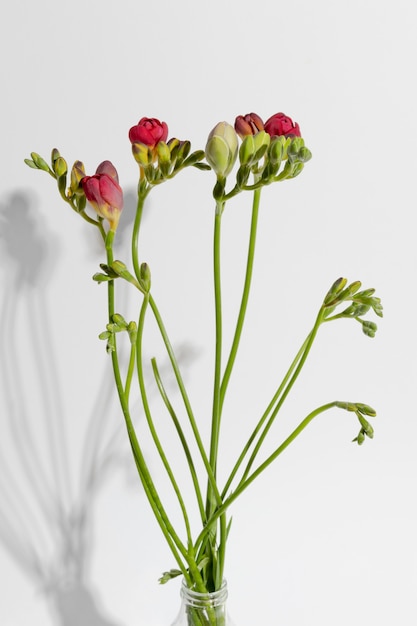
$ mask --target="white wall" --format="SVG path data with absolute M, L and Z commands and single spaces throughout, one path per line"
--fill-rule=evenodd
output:
M 276 381 L 307 332 L 324 292 L 340 274 L 376 288 L 386 307 L 376 339 L 370 340 L 348 321 L 324 330 L 275 434 L 278 439 L 314 406 L 335 398 L 367 402 L 377 408 L 375 440 L 359 448 L 350 442 L 358 430 L 351 416 L 337 411 L 320 417 L 235 507 L 227 570 L 230 589 L 230 609 L 238 626 L 267 623 L 298 626 L 415 624 L 415 588 L 417 580 L 416 524 L 416 381 L 414 181 L 416 165 L 415 20 L 412 3 L 401 0 L 250 2 L 132 1 L 16 1 L 3 16 L 0 43 L 1 73 L 1 256 L 0 623 L 4 626 L 157 626 L 171 623 L 179 604 L 177 583 L 158 587 L 159 573 L 175 565 L 153 520 L 136 477 L 110 381 L 109 362 L 97 335 L 105 326 L 105 288 L 94 285 L 90 278 L 104 257 L 94 233 L 60 200 L 51 178 L 22 164 L 32 150 L 46 156 L 57 146 L 70 163 L 81 158 L 90 173 L 104 158 L 115 162 L 131 205 L 137 173 L 126 131 L 144 115 L 166 120 L 172 135 L 191 140 L 195 148 L 204 147 L 207 134 L 218 121 L 254 110 L 265 118 L 281 109 L 297 121 L 314 156 L 299 179 L 265 189 L 259 229 L 259 246 L 247 332 L 225 419 L 225 457 L 230 456 L 249 421 L 265 404 Z M 191 397 L 202 417 L 209 415 L 212 340 L 210 254 L 212 231 L 211 175 L 192 171 L 153 193 L 143 232 L 143 258 L 151 265 L 155 293 L 176 346 L 181 346 Z M 224 217 L 224 289 L 231 298 L 226 315 L 226 334 L 238 299 L 249 214 L 248 197 L 231 202 Z M 86 516 L 80 545 L 74 547 L 79 516 Z M 126 259 L 129 247 L 123 236 L 117 252 Z M 78 588 L 73 585 L 75 567 L 84 568 Z M 132 299 L 126 305 L 128 318 L 137 314 Z M 56 583 L 46 592 L 45 580 Z

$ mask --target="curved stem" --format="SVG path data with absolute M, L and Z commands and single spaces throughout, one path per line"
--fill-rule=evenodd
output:
M 172 419 L 182 445 L 190 471 L 196 495 L 202 522 L 204 525 L 206 522 L 206 517 L 203 500 L 197 474 L 191 453 L 184 433 L 179 420 L 165 390 L 158 368 L 155 357 L 151 361 L 156 382 L 162 398 Z
M 222 492 L 222 498 L 226 498 L 225 497 L 237 472 L 257 435 L 268 417 L 273 407 L 279 398 L 292 373 L 300 360 L 308 344 L 311 333 L 309 333 L 291 364 L 285 376 L 281 382 L 277 390 L 249 438 L 242 451 L 229 476 Z
M 149 192 L 150 188 L 148 187 L 143 188 L 139 185 L 138 196 L 138 200 L 134 224 L 132 234 L 132 239 L 131 243 L 132 247 L 131 251 L 132 257 L 132 261 L 136 277 L 139 282 L 141 282 L 140 273 L 140 269 L 138 249 L 139 241 L 139 234 L 141 222 L 145 200 Z
M 200 455 L 207 473 L 209 482 L 213 490 L 217 504 L 221 505 L 221 500 L 215 477 L 205 450 L 185 387 L 177 361 L 157 306 L 151 294 L 149 294 L 149 304 L 152 310 L 163 340 L 167 351 L 184 404 Z
M 129 400 L 131 383 L 133 375 L 134 370 L 135 358 L 136 351 L 135 346 L 132 342 L 130 354 L 127 374 L 126 379 L 124 393 L 127 400 Z
M 148 296 L 146 295 L 143 300 L 138 323 L 138 328 L 136 344 L 136 355 L 138 378 L 140 391 L 145 414 L 150 432 L 163 465 L 166 471 L 179 503 L 183 516 L 187 537 L 188 546 L 192 545 L 191 531 L 186 507 L 179 488 L 155 428 L 151 413 L 146 391 L 144 379 L 143 368 L 142 347 L 144 326 L 146 312 L 148 305 Z M 173 538 L 176 543 L 180 541 L 176 534 Z
M 197 569 L 194 562 L 190 558 L 187 552 L 181 543 L 176 544 L 171 534 L 172 528 L 166 514 L 154 485 L 141 450 L 131 418 L 128 403 L 124 391 L 120 371 L 117 349 L 117 345 L 115 340 L 114 349 L 111 353 L 112 363 L 115 382 L 135 462 L 146 495 L 156 519 L 163 533 L 175 559 L 184 577 L 188 584 L 192 585 L 192 579 L 180 556 L 180 552 L 191 569 Z M 108 311 L 110 321 L 114 313 L 114 281 L 108 281 Z M 110 265 L 113 261 L 113 244 L 114 234 L 111 230 L 107 236 L 106 241 L 107 263 Z
M 203 542 L 210 531 L 210 527 L 216 523 L 217 519 L 223 515 L 228 508 L 254 480 L 297 438 L 306 427 L 316 416 L 325 411 L 337 406 L 337 400 L 321 406 L 310 413 L 284 441 L 264 462 L 243 481 L 239 485 L 223 503 L 213 514 L 206 527 L 202 530 L 195 543 L 195 550 L 197 550 L 199 545 Z
M 213 470 L 214 476 L 216 476 L 216 471 L 219 437 L 221 413 L 220 393 L 221 373 L 222 343 L 222 313 L 221 290 L 220 253 L 221 217 L 224 203 L 218 202 L 216 208 L 213 249 L 214 290 L 215 306 L 215 358 L 214 379 L 212 420 L 210 450 L 210 464 Z
M 149 304 L 160 332 L 172 366 L 174 373 L 197 445 L 201 457 L 207 473 L 209 482 L 213 490 L 218 505 L 222 503 L 216 483 L 215 477 L 210 465 L 198 428 L 185 387 L 177 360 L 166 330 L 161 316 L 153 296 L 149 293 Z M 139 183 L 138 201 L 136 214 L 132 237 L 132 260 L 136 276 L 139 281 L 140 277 L 140 268 L 138 250 L 138 245 L 139 233 L 144 204 L 146 198 L 150 190 L 150 187 L 143 187 Z
M 220 406 L 222 408 L 228 384 L 236 357 L 243 327 L 246 312 L 250 289 L 253 270 L 253 265 L 255 249 L 257 226 L 258 220 L 261 189 L 257 189 L 254 193 L 253 200 L 252 215 L 247 259 L 245 279 L 240 308 L 234 336 L 230 353 L 221 384 L 220 395 Z
M 324 312 L 323 307 L 321 307 L 313 328 L 307 339 L 307 343 L 295 370 L 280 397 L 262 433 L 259 438 L 250 458 L 241 480 L 241 483 L 245 481 L 262 444 L 275 418 L 289 393 L 298 377 L 308 356 L 319 328 L 323 320 Z

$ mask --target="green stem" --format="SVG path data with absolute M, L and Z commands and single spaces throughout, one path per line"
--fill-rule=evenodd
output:
M 134 368 L 136 352 L 135 346 L 136 345 L 132 344 L 130 354 L 128 368 L 125 385 L 124 393 L 127 400 L 129 400 L 131 383 L 134 371 Z
M 280 409 L 298 377 L 308 356 L 315 338 L 324 316 L 324 309 L 321 307 L 313 328 L 307 339 L 307 343 L 295 370 L 277 402 L 275 407 L 261 434 L 253 451 L 246 468 L 242 477 L 241 482 L 245 481 L 262 444 Z
M 133 265 L 136 277 L 139 282 L 141 282 L 140 275 L 140 269 L 138 249 L 139 241 L 139 234 L 141 222 L 145 200 L 151 188 L 147 187 L 143 189 L 139 186 L 137 207 L 133 229 L 132 234 L 132 248 L 131 252 Z
M 197 474 L 191 453 L 184 433 L 178 418 L 165 390 L 157 365 L 155 357 L 151 361 L 156 382 L 162 398 L 172 419 L 181 443 L 187 460 L 196 495 L 201 518 L 203 525 L 206 523 L 206 517 L 203 500 Z
M 215 512 L 209 520 L 207 526 L 202 530 L 195 543 L 195 550 L 197 550 L 200 544 L 203 542 L 210 531 L 210 527 L 216 523 L 217 519 L 223 515 L 228 508 L 242 493 L 280 454 L 293 442 L 313 419 L 318 415 L 338 405 L 338 401 L 334 401 L 321 406 L 310 413 L 271 455 L 254 471 L 242 482 L 238 486 Z
M 197 445 L 201 457 L 208 476 L 208 480 L 215 497 L 217 505 L 221 505 L 221 500 L 215 477 L 205 450 L 192 409 L 175 355 L 171 345 L 159 311 L 155 302 L 151 294 L 149 294 L 149 304 L 152 310 L 166 348 L 174 373 L 184 404 L 187 414 Z
M 213 470 L 214 475 L 216 476 L 216 471 L 219 437 L 221 413 L 220 395 L 221 373 L 222 343 L 222 313 L 221 290 L 220 251 L 221 225 L 221 217 L 223 209 L 223 203 L 218 202 L 216 208 L 214 233 L 213 252 L 214 287 L 215 309 L 215 359 L 214 378 L 213 401 L 210 452 L 210 464 Z M 211 508 L 211 500 L 207 504 Z
M 146 295 L 143 300 L 138 323 L 138 328 L 136 344 L 136 355 L 138 378 L 140 391 L 145 414 L 150 432 L 163 465 L 166 471 L 179 503 L 183 516 L 187 537 L 188 546 L 192 545 L 191 531 L 186 508 L 179 488 L 169 463 L 156 431 L 152 417 L 146 391 L 144 379 L 142 349 L 144 325 L 146 312 L 148 305 L 148 295 Z M 180 541 L 176 534 L 172 537 L 180 548 Z
M 229 476 L 222 493 L 222 499 L 226 497 L 226 495 L 237 472 L 257 435 L 268 417 L 273 407 L 279 398 L 292 373 L 297 365 L 308 344 L 311 333 L 309 333 L 291 364 L 285 376 L 281 382 L 277 390 L 249 438 L 242 451 Z
M 117 349 L 117 345 L 115 340 L 114 349 L 111 354 L 115 382 L 133 454 L 138 472 L 147 497 L 153 512 L 164 535 L 176 561 L 188 585 L 192 585 L 192 579 L 180 556 L 180 551 L 189 565 L 188 553 L 183 549 L 179 550 L 171 535 L 171 526 L 165 512 L 152 480 L 139 444 L 131 418 L 128 403 L 124 391 L 120 371 Z M 111 320 L 114 313 L 114 281 L 108 281 L 108 308 L 109 320 Z M 106 242 L 107 263 L 110 265 L 113 261 L 113 248 L 114 232 L 110 231 L 106 238 Z
M 170 360 L 174 373 L 186 410 L 187 414 L 197 445 L 198 449 L 207 473 L 209 482 L 215 495 L 217 505 L 221 504 L 221 498 L 216 483 L 215 477 L 210 465 L 201 437 L 183 381 L 178 363 L 160 314 L 157 306 L 151 294 L 149 294 L 149 305 L 153 313 Z M 144 204 L 146 198 L 150 190 L 150 187 L 143 187 L 139 184 L 138 201 L 132 237 L 132 260 L 134 267 L 136 276 L 139 281 L 140 273 L 140 268 L 138 250 L 138 244 L 140 227 Z
M 250 289 L 253 270 L 253 265 L 255 249 L 258 218 L 261 189 L 257 189 L 254 193 L 253 200 L 252 214 L 249 243 L 246 268 L 246 272 L 240 308 L 234 336 L 229 358 L 224 373 L 220 391 L 220 407 L 222 408 L 228 384 L 234 364 L 238 349 L 245 318 Z

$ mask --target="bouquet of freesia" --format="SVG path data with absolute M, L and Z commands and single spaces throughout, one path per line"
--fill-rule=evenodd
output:
M 320 327 L 326 323 L 347 318 L 359 323 L 366 336 L 374 337 L 377 325 L 363 317 L 371 310 L 378 316 L 382 316 L 382 306 L 373 289 L 362 289 L 359 281 L 348 283 L 344 277 L 336 280 L 325 294 L 311 329 L 268 402 L 262 415 L 256 416 L 249 427 L 246 443 L 234 462 L 229 475 L 222 485 L 219 481 L 219 447 L 223 407 L 243 331 L 251 283 L 261 191 L 264 186 L 292 179 L 300 174 L 312 156 L 301 135 L 299 126 L 282 113 L 274 114 L 265 124 L 257 114 L 236 117 L 234 127 L 225 122 L 218 123 L 209 135 L 205 149 L 192 152 L 190 142 L 168 137 L 168 125 L 153 118 L 143 118 L 129 132 L 133 155 L 139 167 L 137 210 L 131 231 L 131 259 L 127 263 L 114 258 L 113 245 L 123 205 L 123 194 L 114 165 L 109 160 L 99 164 L 94 175 L 86 175 L 83 163 L 76 160 L 71 170 L 57 149 L 53 149 L 50 165 L 35 152 L 25 161 L 30 167 L 46 171 L 56 180 L 61 197 L 78 215 L 99 230 L 107 258 L 93 279 L 108 286 L 107 326 L 99 337 L 105 341 L 112 363 L 115 382 L 137 470 L 150 505 L 175 560 L 176 567 L 162 574 L 161 583 L 181 574 L 188 588 L 203 594 L 219 590 L 223 582 L 230 506 L 297 437 L 317 415 L 334 408 L 346 410 L 359 420 L 359 432 L 354 440 L 359 444 L 374 433 L 368 419 L 376 414 L 370 406 L 359 402 L 332 401 L 316 408 L 303 418 L 291 434 L 266 456 L 261 456 L 265 439 L 304 365 Z M 143 208 L 150 193 L 189 167 L 214 173 L 214 224 L 213 257 L 215 330 L 215 348 L 210 440 L 204 441 L 199 420 L 192 407 L 178 362 L 160 311 L 152 293 L 150 268 L 140 257 L 140 231 Z M 183 451 L 194 489 L 193 497 L 201 526 L 195 530 L 190 522 L 190 510 L 177 479 L 173 462 L 162 445 L 153 413 L 144 371 L 143 345 L 145 320 L 148 315 L 153 316 L 166 349 L 184 409 L 181 415 L 174 408 L 156 360 L 151 360 L 154 379 Z M 226 355 L 223 347 L 220 239 L 222 216 L 230 199 L 243 192 L 253 195 L 252 215 L 242 296 L 230 349 Z M 151 436 L 181 510 L 183 522 L 182 529 L 176 528 L 153 479 L 132 416 L 132 385 L 137 385 Z M 138 313 L 136 320 L 126 320 L 116 304 L 117 284 L 126 281 L 138 296 Z M 191 624 L 219 624 L 214 618 L 206 622 L 197 614 Z M 124 358 L 119 346 L 128 344 L 128 356 Z

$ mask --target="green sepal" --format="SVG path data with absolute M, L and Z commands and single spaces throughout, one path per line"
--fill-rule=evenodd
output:
M 236 175 L 236 181 L 237 185 L 240 189 L 244 187 L 246 184 L 250 175 L 251 170 L 248 164 L 242 164 L 239 168 Z
M 24 159 L 25 164 L 27 165 L 31 168 L 35 169 L 39 169 L 33 160 L 29 159 L 25 158 L 27 159 Z
M 223 199 L 225 191 L 226 179 L 224 178 L 218 178 L 215 185 L 213 189 L 213 195 L 214 199 L 218 201 Z
M 183 167 L 185 161 L 191 149 L 191 142 L 187 140 L 180 142 L 176 156 L 174 167 L 174 171 L 175 171 Z
M 77 209 L 80 213 L 85 210 L 87 202 L 86 197 L 85 195 L 76 195 L 75 198 L 75 204 Z

